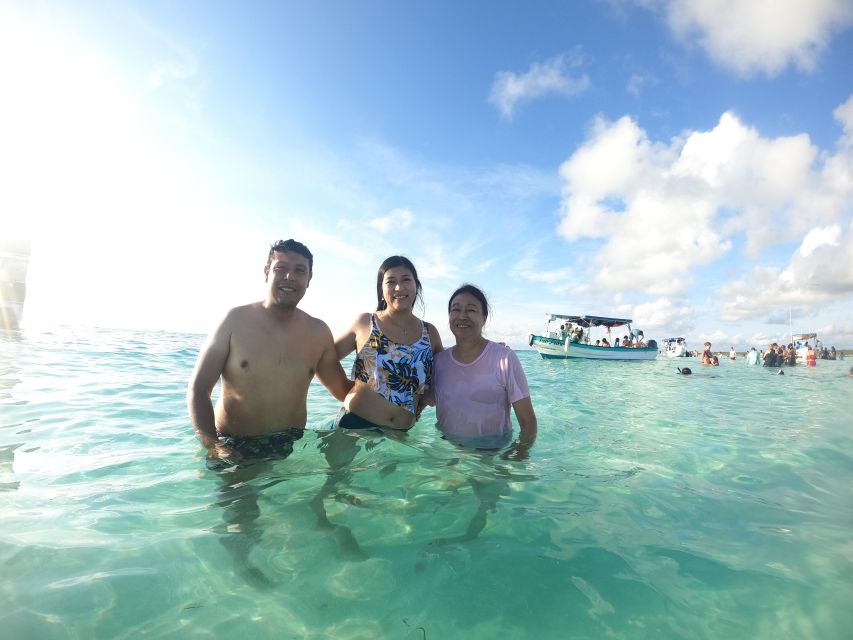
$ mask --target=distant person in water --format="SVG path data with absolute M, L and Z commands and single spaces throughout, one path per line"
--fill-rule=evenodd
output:
M 770 344 L 767 348 L 763 355 L 763 366 L 768 367 L 776 367 L 776 359 L 775 344 Z
M 808 349 L 806 357 L 806 365 L 809 367 L 816 367 L 816 353 L 812 347 L 808 345 Z
M 753 346 L 747 354 L 746 359 L 746 365 L 756 365 L 759 363 L 760 357 L 759 353 L 756 350 Z
M 456 345 L 436 355 L 434 395 L 438 427 L 446 438 L 458 444 L 485 449 L 510 447 L 501 455 L 511 459 L 524 459 L 535 442 L 537 431 L 537 420 L 532 403 L 525 373 L 515 352 L 504 344 L 491 341 L 483 336 L 483 328 L 491 312 L 485 294 L 474 285 L 464 284 L 452 294 L 448 303 L 449 327 L 456 340 Z M 518 439 L 512 443 L 512 425 L 510 417 L 510 407 L 514 412 L 521 430 Z
M 413 263 L 405 256 L 390 256 L 379 266 L 376 283 L 377 309 L 372 313 L 363 313 L 356 318 L 351 328 L 337 339 L 335 346 L 338 358 L 342 358 L 355 351 L 356 355 L 352 371 L 355 383 L 344 402 L 345 410 L 339 415 L 336 426 L 341 428 L 360 429 L 388 428 L 406 430 L 413 426 L 420 411 L 423 395 L 432 384 L 434 356 L 442 350 L 440 335 L 433 325 L 414 316 L 414 305 L 422 296 L 422 286 Z
M 701 356 L 701 363 L 704 365 L 710 365 L 711 363 L 712 352 L 711 351 L 711 342 L 704 342 L 704 349 Z
M 302 437 L 307 418 L 306 402 L 309 385 L 315 375 L 339 401 L 344 399 L 352 384 L 346 377 L 337 357 L 331 332 L 326 324 L 297 308 L 312 279 L 313 257 L 305 245 L 291 239 L 272 244 L 264 271 L 267 290 L 265 300 L 230 309 L 202 347 L 188 385 L 187 402 L 191 422 L 210 459 L 217 458 L 232 462 L 245 458 L 285 457 L 292 452 L 293 442 Z M 211 399 L 212 389 L 221 378 L 221 393 L 214 409 Z

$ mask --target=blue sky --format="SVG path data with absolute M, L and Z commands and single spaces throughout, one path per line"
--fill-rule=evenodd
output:
M 75 324 L 208 332 L 227 308 L 263 297 L 263 266 L 270 241 L 294 236 L 315 253 L 315 275 L 302 306 L 338 332 L 375 303 L 375 270 L 386 256 L 401 252 L 415 261 L 425 288 L 425 315 L 452 344 L 445 313 L 448 295 L 463 281 L 484 287 L 494 307 L 488 335 L 520 348 L 547 312 L 630 316 L 649 338 L 684 334 L 694 347 L 709 339 L 720 348 L 760 346 L 794 331 L 817 331 L 827 344 L 853 345 L 853 1 L 605 0 L 581 2 L 103 2 L 0 2 L 0 223 L 3 233 L 33 240 L 24 325 Z

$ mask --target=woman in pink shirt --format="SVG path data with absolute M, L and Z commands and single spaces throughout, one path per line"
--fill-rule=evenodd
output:
M 439 429 L 451 441 L 483 449 L 501 449 L 512 442 L 512 427 L 509 410 L 512 405 L 520 429 L 519 437 L 502 456 L 513 459 L 525 459 L 535 440 L 537 432 L 537 421 L 531 400 L 526 377 L 516 354 L 504 344 L 490 341 L 481 335 L 490 309 L 483 291 L 467 283 L 452 293 L 448 307 L 450 328 L 456 339 L 456 345 L 435 355 L 434 394 Z

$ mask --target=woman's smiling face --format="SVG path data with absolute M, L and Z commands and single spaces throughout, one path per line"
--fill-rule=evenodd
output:
M 481 337 L 486 318 L 481 302 L 472 294 L 465 292 L 460 292 L 451 301 L 449 315 L 449 326 L 457 341 L 464 338 Z
M 411 271 L 405 267 L 392 267 L 385 272 L 382 283 L 382 290 L 383 298 L 389 308 L 398 311 L 412 308 L 414 304 L 417 294 L 417 283 Z

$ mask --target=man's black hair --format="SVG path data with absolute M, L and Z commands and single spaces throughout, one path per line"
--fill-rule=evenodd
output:
M 280 240 L 272 244 L 269 252 L 267 266 L 271 264 L 274 252 L 292 252 L 301 255 L 307 259 L 309 264 L 309 273 L 313 273 L 313 256 L 309 249 L 303 244 L 292 239 Z

